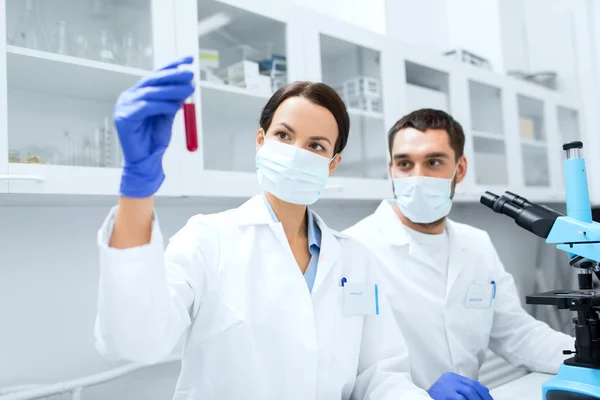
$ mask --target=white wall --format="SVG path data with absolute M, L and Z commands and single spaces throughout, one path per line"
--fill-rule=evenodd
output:
M 386 0 L 290 0 L 303 7 L 332 16 L 341 20 L 381 34 L 386 34 L 386 21 L 385 17 L 386 9 Z
M 116 362 L 103 359 L 96 353 L 92 333 L 94 321 L 98 267 L 95 239 L 96 231 L 108 210 L 105 206 L 84 207 L 0 207 L 0 316 L 0 387 L 29 383 L 50 383 L 82 376 L 117 366 Z M 533 289 L 533 270 L 535 263 L 537 238 L 517 227 L 510 219 L 494 214 L 478 204 L 455 206 L 452 214 L 455 219 L 468 222 L 488 230 L 507 268 L 514 272 L 522 296 Z M 85 400 L 106 399 L 169 399 L 174 387 L 179 365 L 173 364 L 137 373 L 126 379 L 86 391 Z M 334 229 L 343 229 L 373 211 L 377 207 L 377 202 L 335 204 L 330 202 L 315 207 Z M 236 204 L 231 202 L 226 205 L 188 206 L 184 205 L 159 207 L 161 223 L 167 237 L 180 228 L 191 215 L 200 212 L 213 212 Z
M 391 37 L 407 44 L 418 46 L 424 50 L 438 52 L 442 52 L 448 50 L 449 43 L 448 36 L 448 30 L 447 5 L 446 0 L 386 0 L 386 8 L 387 34 Z

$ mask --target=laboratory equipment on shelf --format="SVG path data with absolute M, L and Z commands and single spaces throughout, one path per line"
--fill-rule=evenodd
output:
M 15 31 L 10 39 L 10 43 L 16 46 L 24 47 L 37 50 L 48 50 L 47 35 L 46 25 L 40 9 L 40 3 L 36 0 L 22 0 L 22 11 L 17 23 Z
M 532 203 L 526 199 L 509 192 L 499 196 L 489 192 L 482 195 L 480 202 L 497 213 L 504 214 L 514 219 L 517 225 L 545 239 L 547 243 L 557 244 L 558 249 L 569 253 L 571 267 L 577 268 L 579 291 L 558 290 L 526 296 L 527 304 L 555 305 L 558 309 L 568 309 L 577 314 L 573 321 L 575 328 L 575 352 L 568 348 L 562 352 L 566 355 L 575 354 L 563 363 L 558 374 L 543 384 L 542 393 L 544 400 L 583 400 L 600 399 L 600 292 L 592 288 L 593 273 L 600 279 L 600 223 L 593 222 L 592 217 L 585 163 L 581 155 L 582 143 L 577 141 L 564 144 L 563 149 L 566 153 L 564 164 L 567 212 L 566 216 L 557 211 L 545 206 Z
M 69 55 L 70 50 L 69 41 L 70 41 L 68 29 L 68 23 L 65 21 L 57 21 L 57 48 L 56 50 L 58 54 Z

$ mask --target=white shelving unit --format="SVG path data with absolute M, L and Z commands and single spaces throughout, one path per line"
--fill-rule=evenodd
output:
M 466 181 L 457 188 L 456 201 L 478 201 L 482 192 L 512 190 L 533 201 L 564 201 L 561 143 L 586 138 L 581 126 L 582 109 L 579 100 L 566 97 L 551 90 L 415 48 L 287 2 L 274 3 L 266 0 L 140 0 L 73 2 L 58 0 L 51 7 L 37 0 L 48 37 L 57 37 L 58 24 L 66 26 L 70 45 L 65 53 L 55 41 L 38 48 L 20 42 L 18 24 L 24 11 L 19 0 L 0 0 L 0 50 L 0 191 L 3 205 L 28 194 L 82 195 L 82 199 L 117 195 L 120 175 L 116 130 L 112 124 L 112 109 L 119 94 L 154 69 L 179 56 L 203 54 L 202 61 L 195 60 L 197 120 L 201 149 L 191 154 L 185 148 L 182 117 L 175 118 L 172 141 L 163 163 L 167 178 L 159 193 L 163 197 L 243 198 L 258 193 L 254 160 L 260 112 L 273 92 L 284 83 L 299 80 L 323 81 L 335 88 L 346 101 L 351 119 L 350 138 L 341 163 L 322 197 L 332 200 L 378 200 L 392 195 L 388 174 L 387 130 L 404 114 L 418 108 L 437 108 L 451 113 L 462 125 L 466 134 L 465 152 L 470 165 Z M 111 139 L 112 162 L 97 166 L 92 162 L 66 157 L 68 142 L 84 155 L 83 143 L 94 144 L 98 129 L 105 129 Z M 227 68 L 244 60 L 250 62 L 247 73 L 235 74 Z M 372 83 L 358 92 L 357 77 Z M 106 58 L 102 45 L 115 57 Z M 252 74 L 257 62 L 260 78 Z M 37 196 L 41 203 L 51 196 Z M 107 31 L 111 40 L 102 40 Z M 80 48 L 87 39 L 88 47 Z

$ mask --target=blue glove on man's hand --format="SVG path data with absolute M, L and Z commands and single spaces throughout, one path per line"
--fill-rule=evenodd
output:
M 427 391 L 431 398 L 435 400 L 493 400 L 487 388 L 478 382 L 457 374 L 451 373 L 444 373 Z
M 192 83 L 193 71 L 178 69 L 179 65 L 192 63 L 192 57 L 185 57 L 166 66 L 144 78 L 136 85 L 121 94 L 114 108 L 114 120 L 123 152 L 124 160 L 123 171 L 120 188 L 120 194 L 126 197 L 141 198 L 150 197 L 157 192 L 165 177 L 162 166 L 162 158 L 170 142 L 172 126 L 175 115 L 185 100 L 195 91 Z

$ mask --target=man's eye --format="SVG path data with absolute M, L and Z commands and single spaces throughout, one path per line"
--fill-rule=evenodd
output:
M 434 159 L 432 160 L 430 160 L 429 163 L 431 166 L 440 166 L 442 164 L 440 160 Z
M 402 168 L 406 168 L 410 166 L 410 163 L 406 161 L 402 161 L 397 164 L 398 167 Z

